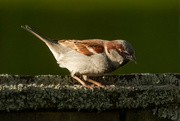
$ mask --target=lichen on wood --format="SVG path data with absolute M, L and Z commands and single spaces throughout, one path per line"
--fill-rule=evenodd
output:
M 180 119 L 180 105 L 180 82 L 178 74 L 141 74 L 119 75 L 107 75 L 100 77 L 94 77 L 94 79 L 106 85 L 105 88 L 96 88 L 92 89 L 90 88 L 84 87 L 74 80 L 69 76 L 49 75 L 27 76 L 16 75 L 0 74 L 0 110 L 3 111 L 7 110 L 8 111 L 31 110 L 52 108 L 50 109 L 67 110 L 71 109 L 80 110 L 99 110 L 120 109 L 151 108 L 153 113 L 158 115 L 162 117 L 168 118 L 174 120 Z M 173 112 L 172 109 L 177 109 Z M 171 108 L 174 106 L 176 108 Z

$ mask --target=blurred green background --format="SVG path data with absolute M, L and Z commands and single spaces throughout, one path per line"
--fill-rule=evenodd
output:
M 55 39 L 93 39 L 97 38 L 106 40 L 123 39 L 129 41 L 134 46 L 137 60 L 137 64 L 130 63 L 114 72 L 113 74 L 136 73 L 176 73 L 180 72 L 180 63 L 179 65 L 180 58 L 179 49 L 180 51 L 179 32 L 178 30 L 179 26 L 178 21 L 179 13 L 178 6 L 178 1 L 174 0 L 33 0 L 0 0 L 0 73 L 31 75 L 44 74 L 58 74 L 60 75 L 69 74 L 68 70 L 59 68 L 52 54 L 43 42 L 26 31 L 19 27 L 26 24 L 36 29 L 48 37 Z

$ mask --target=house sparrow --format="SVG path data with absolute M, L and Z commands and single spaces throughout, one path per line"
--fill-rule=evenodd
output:
M 76 40 L 53 40 L 46 37 L 41 34 L 27 25 L 23 26 L 20 26 L 24 29 L 28 31 L 43 41 L 49 48 L 53 54 L 57 62 L 61 68 L 66 68 L 70 71 L 71 75 L 74 79 L 78 81 L 84 86 L 88 87 L 88 85 L 83 81 L 87 81 L 92 83 L 98 86 L 99 87 L 104 87 L 102 84 L 93 80 L 88 78 L 90 76 L 99 76 L 114 71 L 120 67 L 125 65 L 126 64 L 130 61 L 136 61 L 135 56 L 134 50 L 131 44 L 124 40 L 116 40 L 110 41 L 98 39 Z

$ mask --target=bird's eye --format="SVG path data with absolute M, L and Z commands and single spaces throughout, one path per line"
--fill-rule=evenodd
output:
M 129 55 L 129 53 L 125 52 L 124 53 L 125 55 Z
M 120 52 L 120 55 L 125 56 L 131 55 L 129 53 L 125 52 Z
M 130 55 L 127 53 L 123 53 L 123 57 L 124 56 Z

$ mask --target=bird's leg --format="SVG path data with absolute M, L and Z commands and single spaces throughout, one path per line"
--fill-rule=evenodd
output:
M 84 82 L 79 78 L 73 74 L 71 74 L 72 78 L 73 78 L 79 82 L 84 86 L 87 87 L 87 84 Z
M 98 86 L 99 87 L 104 87 L 104 85 L 102 85 L 102 84 L 91 79 L 88 79 L 86 75 L 83 75 L 83 79 L 86 81 L 90 82 Z

